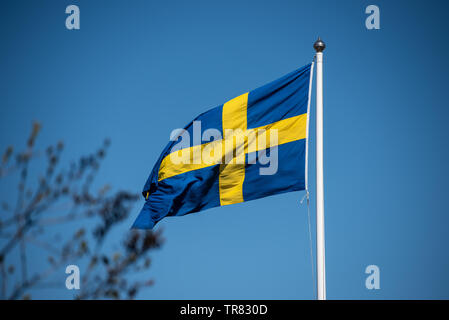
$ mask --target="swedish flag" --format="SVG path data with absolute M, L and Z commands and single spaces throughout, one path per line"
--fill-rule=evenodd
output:
M 167 216 L 179 216 L 212 208 L 256 199 L 281 193 L 306 189 L 306 153 L 307 145 L 309 88 L 312 64 L 307 65 L 257 89 L 243 94 L 223 104 L 200 115 L 183 129 L 172 135 L 170 143 L 166 146 L 154 167 L 143 189 L 143 195 L 147 201 L 133 225 L 134 228 L 151 229 L 159 221 Z

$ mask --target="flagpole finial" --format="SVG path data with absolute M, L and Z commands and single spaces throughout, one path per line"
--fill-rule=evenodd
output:
M 324 51 L 325 47 L 326 47 L 324 42 L 319 38 L 321 37 L 318 37 L 318 39 L 314 44 L 313 46 L 316 51 L 316 52 L 320 52 Z

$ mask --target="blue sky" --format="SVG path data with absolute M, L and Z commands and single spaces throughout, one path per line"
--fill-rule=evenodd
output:
M 63 139 L 67 148 L 63 160 L 68 161 L 96 149 L 106 136 L 112 139 L 112 147 L 97 179 L 118 188 L 140 192 L 148 175 L 174 128 L 182 127 L 197 115 L 234 97 L 264 84 L 310 62 L 314 53 L 312 46 L 318 35 L 327 43 L 324 59 L 324 144 L 327 291 L 329 299 L 410 299 L 449 298 L 448 208 L 447 203 L 449 168 L 447 87 L 449 71 L 446 15 L 449 7 L 445 1 L 175 1 L 8 1 L 0 3 L 0 151 L 10 144 L 21 145 L 27 139 L 33 119 L 42 122 L 43 130 L 38 142 L 40 148 Z M 162 249 L 152 254 L 153 264 L 146 276 L 154 278 L 155 285 L 138 296 L 147 299 L 314 299 L 307 227 L 307 209 L 299 204 L 304 192 L 295 192 L 165 220 L 160 223 L 166 241 Z M 77 4 L 81 12 L 81 30 L 70 31 L 65 28 L 65 6 Z M 364 269 L 371 264 L 377 264 L 381 270 L 380 290 L 366 290 Z M 365 9 L 371 3 L 380 7 L 381 30 L 365 29 Z M 66 290 L 35 292 L 35 298 L 70 297 Z M 138 213 L 143 200 L 135 207 L 135 214 L 114 233 L 122 238 Z M 311 189 L 314 190 L 314 135 L 311 140 Z M 0 192 L 13 198 L 10 186 L 1 185 Z

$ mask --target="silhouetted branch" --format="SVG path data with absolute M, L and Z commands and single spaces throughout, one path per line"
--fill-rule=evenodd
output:
M 0 182 L 8 175 L 19 173 L 16 205 L 12 208 L 7 201 L 2 201 L 0 216 L 0 269 L 2 298 L 16 299 L 30 297 L 29 291 L 34 288 L 44 288 L 58 283 L 51 279 L 57 271 L 69 263 L 88 264 L 82 278 L 82 286 L 77 298 L 88 299 L 111 298 L 134 298 L 139 290 L 152 284 L 152 280 L 139 281 L 131 283 L 128 279 L 131 271 L 147 270 L 150 265 L 149 251 L 160 247 L 162 240 L 161 234 L 148 231 L 127 231 L 123 242 L 117 243 L 118 249 L 112 253 L 102 245 L 113 228 L 127 219 L 129 214 L 140 195 L 122 190 L 112 193 L 110 186 L 106 184 L 96 192 L 91 191 L 94 180 L 110 145 L 110 140 L 105 140 L 102 146 L 94 153 L 81 157 L 66 168 L 60 168 L 59 161 L 65 145 L 61 142 L 49 147 L 43 152 L 34 150 L 35 141 L 41 129 L 39 122 L 34 124 L 24 152 L 16 152 L 12 146 L 6 148 L 0 162 Z M 59 230 L 65 224 L 71 224 L 83 221 L 86 227 L 76 229 L 72 234 L 64 234 L 57 242 L 49 240 L 51 233 Z M 43 154 L 46 160 L 46 167 L 34 185 L 30 179 L 36 175 L 29 175 L 31 161 L 42 159 Z M 29 247 L 40 252 L 41 261 L 33 264 L 33 268 L 29 268 L 28 253 Z M 65 282 L 61 281 L 61 288 L 65 288 Z M 20 269 L 20 277 L 14 271 Z M 65 233 L 71 228 L 64 228 Z M 42 268 L 46 263 L 48 268 Z

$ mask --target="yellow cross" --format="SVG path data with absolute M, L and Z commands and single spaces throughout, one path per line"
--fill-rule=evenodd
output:
M 223 106 L 222 117 L 223 139 L 210 142 L 175 151 L 168 155 L 162 160 L 159 170 L 158 181 L 163 180 L 184 173 L 215 165 L 220 164 L 219 182 L 220 204 L 225 205 L 243 202 L 243 184 L 245 177 L 245 154 L 262 150 L 306 138 L 307 132 L 307 113 L 275 122 L 267 125 L 252 129 L 247 129 L 247 112 L 248 92 L 226 102 Z M 244 134 L 244 139 L 235 140 L 236 136 L 230 133 L 230 128 L 233 132 L 240 129 Z M 172 156 L 187 159 L 184 163 L 173 163 Z M 266 140 L 277 132 L 277 141 Z M 233 160 L 231 161 L 223 161 L 224 158 Z

